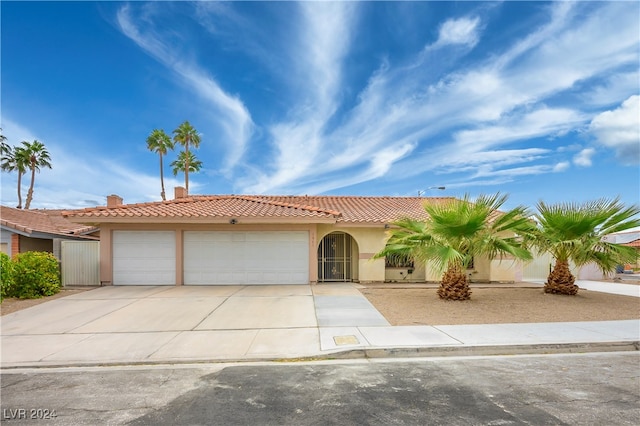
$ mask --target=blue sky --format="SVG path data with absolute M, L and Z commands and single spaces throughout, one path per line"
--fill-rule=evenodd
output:
M 127 203 L 160 200 L 159 157 L 146 149 L 146 138 L 155 127 L 170 132 L 186 119 L 201 133 L 201 147 L 195 153 L 205 166 L 199 174 L 190 174 L 191 194 L 316 194 L 412 196 L 425 189 L 425 195 L 454 196 L 508 192 L 511 205 L 535 206 L 535 202 L 581 201 L 620 196 L 625 203 L 638 203 L 640 191 L 640 3 L 633 1 L 603 2 L 172 2 L 1 2 L 2 29 L 1 125 L 10 145 L 37 138 L 48 147 L 54 167 L 37 175 L 33 208 L 69 208 L 103 205 L 108 194 L 119 194 Z M 17 204 L 15 174 L 2 174 L 2 205 Z M 168 194 L 184 182 L 182 174 L 174 178 L 168 166 L 179 150 L 165 160 L 165 182 Z M 445 191 L 426 188 L 445 185 Z M 25 197 L 29 178 L 23 180 Z

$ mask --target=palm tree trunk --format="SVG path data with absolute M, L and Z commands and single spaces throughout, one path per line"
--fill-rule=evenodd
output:
M 22 209 L 22 205 L 21 186 L 22 174 L 19 170 L 18 173 L 18 180 L 17 187 L 18 203 L 17 207 L 18 209 Z
M 35 176 L 35 168 L 32 168 L 31 179 L 30 186 L 28 192 L 26 201 L 25 205 L 25 209 L 29 209 L 33 196 L 33 192 Z
M 544 292 L 547 293 L 557 294 L 574 295 L 578 294 L 579 287 L 573 283 L 575 283 L 575 277 L 571 274 L 568 261 L 564 261 L 556 260 L 554 268 L 549 275 L 544 287 Z
M 188 139 L 185 144 L 185 154 L 186 152 L 185 161 L 185 186 L 186 192 L 188 195 L 189 191 L 189 175 L 188 177 L 189 169 L 189 143 Z
M 437 292 L 438 296 L 442 299 L 449 300 L 469 300 L 471 296 L 471 293 L 467 279 L 466 274 L 462 271 L 460 267 L 454 266 L 450 266 L 443 276 L 440 286 Z
M 164 182 L 163 177 L 163 166 L 162 153 L 159 154 L 160 158 L 160 168 L 161 188 L 161 197 L 163 201 L 166 201 L 165 190 Z

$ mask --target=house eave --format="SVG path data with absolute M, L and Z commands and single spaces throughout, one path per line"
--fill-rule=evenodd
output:
M 31 230 L 27 231 L 12 227 L 2 225 L 1 228 L 2 229 L 15 234 L 26 237 L 30 238 L 41 239 L 54 239 L 61 238 L 65 239 L 84 240 L 99 240 L 99 238 L 94 236 L 76 234 L 72 233 L 68 234 L 62 233 L 54 233 Z
M 18 227 L 2 225 L 1 224 L 0 229 L 23 236 L 27 237 L 31 237 L 33 231 L 30 229 L 20 226 L 16 226 Z
M 272 218 L 256 217 L 228 216 L 224 217 L 184 217 L 102 217 L 98 218 L 94 217 L 68 217 L 67 219 L 75 223 L 87 224 L 94 226 L 100 226 L 100 224 L 230 224 L 232 220 L 239 224 L 332 224 L 336 223 L 336 218 L 288 218 L 276 217 Z

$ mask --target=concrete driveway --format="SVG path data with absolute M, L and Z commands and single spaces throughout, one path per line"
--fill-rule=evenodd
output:
M 390 325 L 352 285 L 318 286 L 316 302 L 310 285 L 228 286 L 118 286 L 102 287 L 42 304 L 2 317 L 2 367 L 32 364 L 44 365 L 159 362 L 213 360 L 271 359 L 281 357 L 308 357 L 320 353 L 321 338 L 319 325 Z

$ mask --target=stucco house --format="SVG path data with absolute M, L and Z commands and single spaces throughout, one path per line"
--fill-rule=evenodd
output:
M 631 264 L 623 265 L 625 272 L 631 272 L 635 269 L 640 269 L 640 229 L 636 228 L 635 229 L 616 233 L 610 234 L 604 237 L 605 241 L 618 244 L 635 248 L 638 253 L 638 257 L 635 263 Z
M 176 188 L 174 200 L 126 205 L 120 196 L 107 196 L 107 206 L 64 212 L 65 217 L 72 222 L 99 227 L 101 231 L 100 260 L 100 280 L 103 285 L 141 285 L 300 284 L 328 282 L 438 281 L 424 264 L 391 265 L 383 259 L 373 259 L 374 254 L 383 249 L 391 222 L 401 217 L 426 218 L 423 203 L 441 202 L 445 198 L 399 197 L 320 196 L 188 195 L 183 188 Z M 474 281 L 514 281 L 517 273 L 512 261 L 475 259 L 470 275 Z
M 11 256 L 28 251 L 43 251 L 52 253 L 60 260 L 60 241 L 65 240 L 80 241 L 85 240 L 99 240 L 99 229 L 94 226 L 88 226 L 70 221 L 62 215 L 62 210 L 29 210 L 0 206 L 0 251 Z

